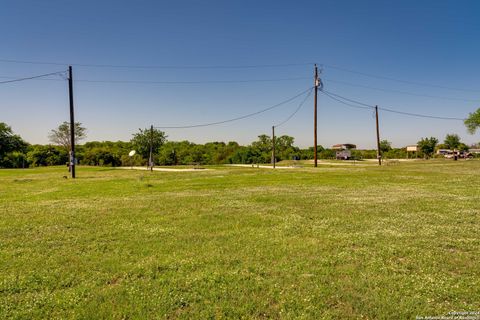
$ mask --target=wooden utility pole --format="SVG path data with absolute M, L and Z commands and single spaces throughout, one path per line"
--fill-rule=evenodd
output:
M 71 177 L 75 179 L 75 129 L 74 114 L 73 91 L 73 83 L 72 66 L 69 66 L 68 73 L 69 71 L 68 80 L 69 91 L 70 123 L 70 141 L 71 145 L 70 156 L 70 165 Z
M 275 129 L 274 131 L 275 126 L 272 126 L 272 160 L 273 168 L 275 168 L 276 159 L 275 150 Z
M 149 160 L 150 170 L 153 171 L 153 138 L 153 125 L 151 125 L 150 136 L 150 149 Z
M 318 75 L 318 71 L 317 66 L 315 63 L 314 82 L 314 132 L 314 167 L 317 167 L 317 93 L 319 84 Z
M 380 146 L 380 141 L 379 128 L 378 111 L 378 106 L 375 106 L 376 123 L 376 127 L 377 145 L 377 154 L 378 164 L 381 165 L 381 158 L 382 158 Z

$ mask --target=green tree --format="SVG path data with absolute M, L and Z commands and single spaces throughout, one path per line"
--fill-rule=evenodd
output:
M 253 142 L 252 142 L 251 146 L 259 151 L 263 153 L 267 153 L 271 151 L 272 147 L 272 141 L 270 137 L 267 135 L 263 134 L 258 136 L 258 140 Z
M 268 163 L 271 161 L 272 143 L 272 139 L 267 135 L 263 134 L 258 136 L 258 140 L 251 143 L 251 150 L 247 151 L 246 154 L 252 159 L 247 163 Z M 245 156 L 245 152 L 244 155 Z
M 97 147 L 89 149 L 85 152 L 84 159 L 84 164 L 90 165 L 101 166 L 110 166 L 114 167 L 119 166 L 122 164 L 121 158 L 121 154 L 117 152 L 112 148 L 104 147 Z
M 159 164 L 164 165 L 183 165 L 192 164 L 194 161 L 194 157 L 192 154 L 195 146 L 196 145 L 188 141 L 182 141 L 178 142 L 168 141 L 163 144 L 160 149 L 158 153 L 158 160 Z
M 135 150 L 145 159 L 149 159 L 150 150 L 150 146 L 152 146 L 152 154 L 157 154 L 160 148 L 165 142 L 167 137 L 164 132 L 157 129 L 150 130 L 152 129 L 146 128 L 148 129 L 139 129 L 138 133 L 133 134 L 133 137 L 130 142 Z
M 464 143 L 460 143 L 457 148 L 460 151 L 467 151 L 469 150 L 469 146 Z
M 290 136 L 286 135 L 283 135 L 276 138 L 275 141 L 276 154 L 276 158 L 280 160 L 291 160 L 294 156 L 299 157 L 300 157 L 300 150 L 299 148 L 294 146 L 294 138 Z
M 0 167 L 18 167 L 19 158 L 23 158 L 22 154 L 26 152 L 28 144 L 18 135 L 14 134 L 10 126 L 0 121 Z
M 299 150 L 300 159 L 303 160 L 314 159 L 314 147 L 312 146 L 307 149 L 303 149 Z M 321 145 L 317 145 L 317 149 L 318 155 L 323 151 L 326 149 L 322 146 Z
M 331 149 L 324 149 L 320 151 L 318 155 L 318 158 L 323 159 L 335 159 L 336 155 L 336 151 Z M 320 149 L 319 150 L 317 146 L 317 151 L 321 150 Z
M 161 165 L 176 165 L 179 163 L 178 154 L 180 147 L 176 145 L 179 143 L 175 142 L 169 142 L 171 141 L 164 143 L 160 149 L 158 155 L 158 163 Z
M 61 146 L 68 152 L 71 148 L 70 133 L 70 122 L 64 122 L 55 129 L 52 129 L 49 135 L 49 139 L 53 144 Z M 82 140 L 86 138 L 86 128 L 83 127 L 81 123 L 75 122 L 74 130 L 75 132 L 75 143 L 77 144 Z
M 32 145 L 27 153 L 27 161 L 35 167 L 38 166 L 63 165 L 65 165 L 68 160 L 68 154 L 66 150 L 62 147 L 50 145 Z
M 272 149 L 272 139 L 268 136 L 264 134 L 258 136 L 258 140 L 253 142 L 250 147 L 253 149 L 248 152 L 242 151 L 243 155 L 248 155 L 254 158 L 253 163 L 268 163 L 271 161 Z M 290 158 L 295 155 L 300 156 L 300 150 L 296 147 L 294 147 L 294 138 L 290 136 L 286 135 L 275 137 L 276 160 L 286 160 Z
M 386 159 L 397 159 L 406 158 L 406 149 L 404 148 L 393 148 L 387 152 L 383 154 L 383 157 Z
M 434 154 L 435 148 L 438 142 L 438 139 L 434 137 L 429 137 L 431 138 L 422 138 L 417 144 L 419 148 L 426 158 L 430 157 Z
M 26 155 L 22 152 L 14 151 L 8 153 L 3 157 L 2 162 L 2 166 L 6 168 L 21 168 L 28 167 L 28 162 L 26 158 Z
M 461 144 L 460 137 L 456 134 L 447 134 L 444 141 L 444 145 L 449 149 L 458 149 L 459 145 Z
M 479 108 L 474 112 L 469 114 L 469 115 L 465 121 L 464 122 L 465 125 L 467 129 L 470 134 L 474 134 L 479 127 L 480 129 L 480 108 Z
M 14 151 L 25 151 L 28 144 L 18 135 L 14 134 L 10 126 L 0 121 L 0 154 L 9 152 Z
M 383 153 L 385 153 L 391 150 L 392 150 L 391 144 L 392 143 L 387 140 L 384 140 L 380 141 L 380 151 Z

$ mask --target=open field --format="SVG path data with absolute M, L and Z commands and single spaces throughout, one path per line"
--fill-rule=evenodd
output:
M 452 311 L 480 311 L 480 160 L 470 161 L 423 161 L 387 166 L 328 166 L 282 170 L 230 167 L 211 167 L 193 172 L 158 172 L 78 167 L 76 180 L 62 178 L 67 173 L 64 167 L 0 171 L 0 318 L 41 319 L 51 318 L 114 319 L 195 318 L 413 319 L 417 316 L 440 316 Z

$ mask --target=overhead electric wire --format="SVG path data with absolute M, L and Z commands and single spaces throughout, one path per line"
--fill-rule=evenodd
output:
M 281 64 L 257 65 L 222 65 L 210 66 L 174 65 L 170 66 L 152 65 L 121 65 L 99 64 L 70 64 L 54 62 L 27 61 L 21 60 L 0 59 L 0 62 L 12 63 L 35 64 L 58 65 L 70 65 L 88 67 L 117 68 L 126 68 L 149 69 L 155 68 L 164 69 L 229 69 L 252 68 L 269 68 L 312 65 L 314 63 Z M 237 80 L 215 80 L 193 81 L 176 81 L 122 80 L 96 80 L 82 79 L 74 80 L 78 82 L 107 83 L 129 83 L 176 84 L 226 83 L 266 82 L 277 81 L 305 80 L 309 78 L 303 77 L 297 78 L 263 79 Z M 227 120 L 203 124 L 198 124 L 186 126 L 176 126 L 156 127 L 165 129 L 202 127 L 231 122 L 243 119 L 262 113 L 277 107 L 295 99 L 310 90 L 309 94 L 305 98 L 291 115 L 277 126 L 281 126 L 292 118 L 301 108 L 311 93 L 312 87 L 301 93 L 276 105 L 267 108 L 250 114 Z M 351 70 L 331 65 L 326 65 L 322 64 L 326 67 L 369 77 L 417 85 L 453 90 L 471 92 L 480 92 L 477 90 L 463 89 L 431 84 L 405 80 L 382 76 Z M 348 106 L 356 108 L 368 109 L 375 108 L 374 106 L 348 98 L 344 97 L 332 92 L 321 90 L 321 92 L 333 100 Z M 331 80 L 329 81 L 383 91 L 390 91 L 405 94 L 453 100 L 459 100 L 475 102 L 479 100 L 435 96 L 418 94 L 402 91 L 384 89 L 338 81 Z M 464 121 L 466 119 L 453 117 L 444 117 L 399 111 L 393 109 L 382 107 L 377 108 L 387 112 L 410 116 L 435 119 Z M 50 76 L 63 74 L 67 71 L 58 71 L 56 72 L 2 81 L 0 83 L 3 84 L 38 79 Z M 43 80 L 57 80 L 55 79 L 40 79 Z
M 331 92 L 326 92 L 324 89 L 322 92 L 323 93 L 332 99 L 337 101 L 343 104 L 348 105 L 352 107 L 366 109 L 374 109 L 375 106 L 367 104 L 351 99 L 342 96 Z M 387 112 L 399 114 L 416 117 L 429 118 L 434 119 L 447 120 L 464 121 L 464 118 L 449 117 L 445 117 L 430 115 L 420 114 L 407 112 L 399 111 L 393 109 L 382 107 L 378 107 L 379 110 L 382 110 Z M 360 105 L 355 105 L 348 103 L 342 100 L 344 100 Z
M 323 93 L 327 93 L 327 94 L 335 96 L 339 98 L 356 104 L 367 107 L 372 108 L 374 108 L 374 106 L 358 101 L 341 96 L 332 92 L 327 91 L 325 90 L 320 91 Z
M 0 84 L 4 84 L 9 83 L 22 81 L 35 79 L 44 77 L 48 76 L 64 74 L 67 71 L 59 71 L 51 73 L 38 75 L 29 77 L 19 78 L 14 79 L 10 80 L 0 81 Z
M 257 115 L 273 109 L 285 104 L 301 96 L 312 89 L 310 88 L 307 89 L 298 94 L 281 102 L 267 108 L 245 115 L 230 119 L 226 120 L 219 121 L 207 123 L 190 125 L 180 126 L 155 126 L 155 128 L 160 129 L 181 129 L 194 128 L 211 126 L 221 124 L 237 121 Z
M 314 62 L 275 64 L 241 65 L 126 65 L 104 64 L 91 64 L 73 63 L 41 61 L 20 60 L 10 59 L 0 59 L 0 62 L 7 63 L 27 64 L 46 65 L 73 66 L 99 68 L 115 68 L 138 69 L 245 69 L 268 68 L 277 68 L 314 65 Z M 327 64 L 321 64 L 321 66 L 368 77 L 393 81 L 414 85 L 432 87 L 458 91 L 473 92 L 480 92 L 480 90 L 466 89 L 452 87 L 434 84 L 425 83 L 399 79 L 391 77 L 376 75 Z
M 325 92 L 326 91 L 321 91 L 323 94 L 327 96 L 331 99 L 343 104 L 354 108 L 363 109 L 371 109 L 375 107 L 371 107 L 361 106 L 355 105 L 344 101 L 337 98 L 336 98 L 329 93 Z
M 293 77 L 289 78 L 253 79 L 225 80 L 209 80 L 187 81 L 182 81 L 142 80 L 105 80 L 83 79 L 75 79 L 75 82 L 98 83 L 108 83 L 121 84 L 125 83 L 140 84 L 197 84 L 236 83 L 243 83 L 266 82 L 274 82 L 291 81 L 306 80 L 311 78 L 309 77 Z M 64 81 L 61 79 L 37 79 L 37 80 L 60 81 Z M 0 78 L 9 79 L 16 79 L 15 77 L 7 76 L 0 76 Z
M 247 65 L 203 65 L 205 66 L 197 65 L 129 65 L 100 64 L 90 64 L 70 63 L 56 62 L 34 61 L 19 60 L 5 59 L 0 59 L 0 62 L 10 63 L 27 64 L 50 65 L 56 65 L 69 66 L 67 65 L 82 67 L 109 68 L 120 68 L 143 69 L 244 69 L 267 68 L 277 68 L 284 67 L 301 66 L 312 65 L 315 63 L 291 63 L 281 64 Z
M 363 88 L 380 91 L 387 92 L 397 93 L 402 94 L 414 96 L 431 98 L 447 100 L 453 100 L 469 102 L 480 102 L 480 99 L 470 99 L 450 97 L 431 95 L 414 93 L 405 91 L 391 89 L 387 89 L 370 86 L 359 84 L 351 83 L 343 81 L 328 79 L 323 78 L 325 79 L 324 80 L 334 83 L 342 84 L 344 85 Z
M 315 88 L 313 86 L 308 93 L 298 106 L 295 111 L 291 114 L 285 120 L 278 124 L 273 126 L 277 128 L 281 126 L 287 122 L 300 110 L 307 100 Z
M 75 81 L 77 82 L 103 83 L 123 83 L 146 84 L 197 84 L 220 83 L 239 83 L 262 82 L 270 82 L 291 81 L 311 79 L 308 77 L 294 77 L 292 78 L 265 79 L 256 79 L 234 80 L 210 80 L 188 81 L 160 81 L 138 80 L 91 80 L 79 79 Z
M 435 119 L 448 120 L 464 121 L 466 119 L 462 118 L 448 117 L 444 117 L 428 115 L 419 114 L 406 112 L 399 111 L 386 108 L 382 107 L 377 108 L 380 110 L 382 110 L 388 112 L 405 115 L 419 117 Z
M 451 90 L 458 91 L 471 92 L 475 92 L 479 93 L 480 90 L 468 89 L 459 88 L 440 85 L 435 84 L 431 84 L 419 82 L 400 79 L 384 76 L 376 75 L 358 71 L 352 70 L 346 68 L 325 64 L 321 65 L 329 68 L 338 70 L 354 74 L 356 74 L 368 77 L 386 80 L 398 82 L 402 83 L 415 85 L 419 86 L 432 87 Z

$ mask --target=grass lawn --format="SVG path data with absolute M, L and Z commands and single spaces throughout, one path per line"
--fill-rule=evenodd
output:
M 0 318 L 39 319 L 57 318 L 114 319 L 198 318 L 413 319 L 417 316 L 440 316 L 452 311 L 480 311 L 480 161 L 439 161 L 431 160 L 385 166 L 323 165 L 317 168 L 299 168 L 283 170 L 231 167 L 219 167 L 193 172 L 152 172 L 103 168 L 77 167 L 77 180 L 63 178 L 67 173 L 64 167 L 17 170 L 0 170 Z

